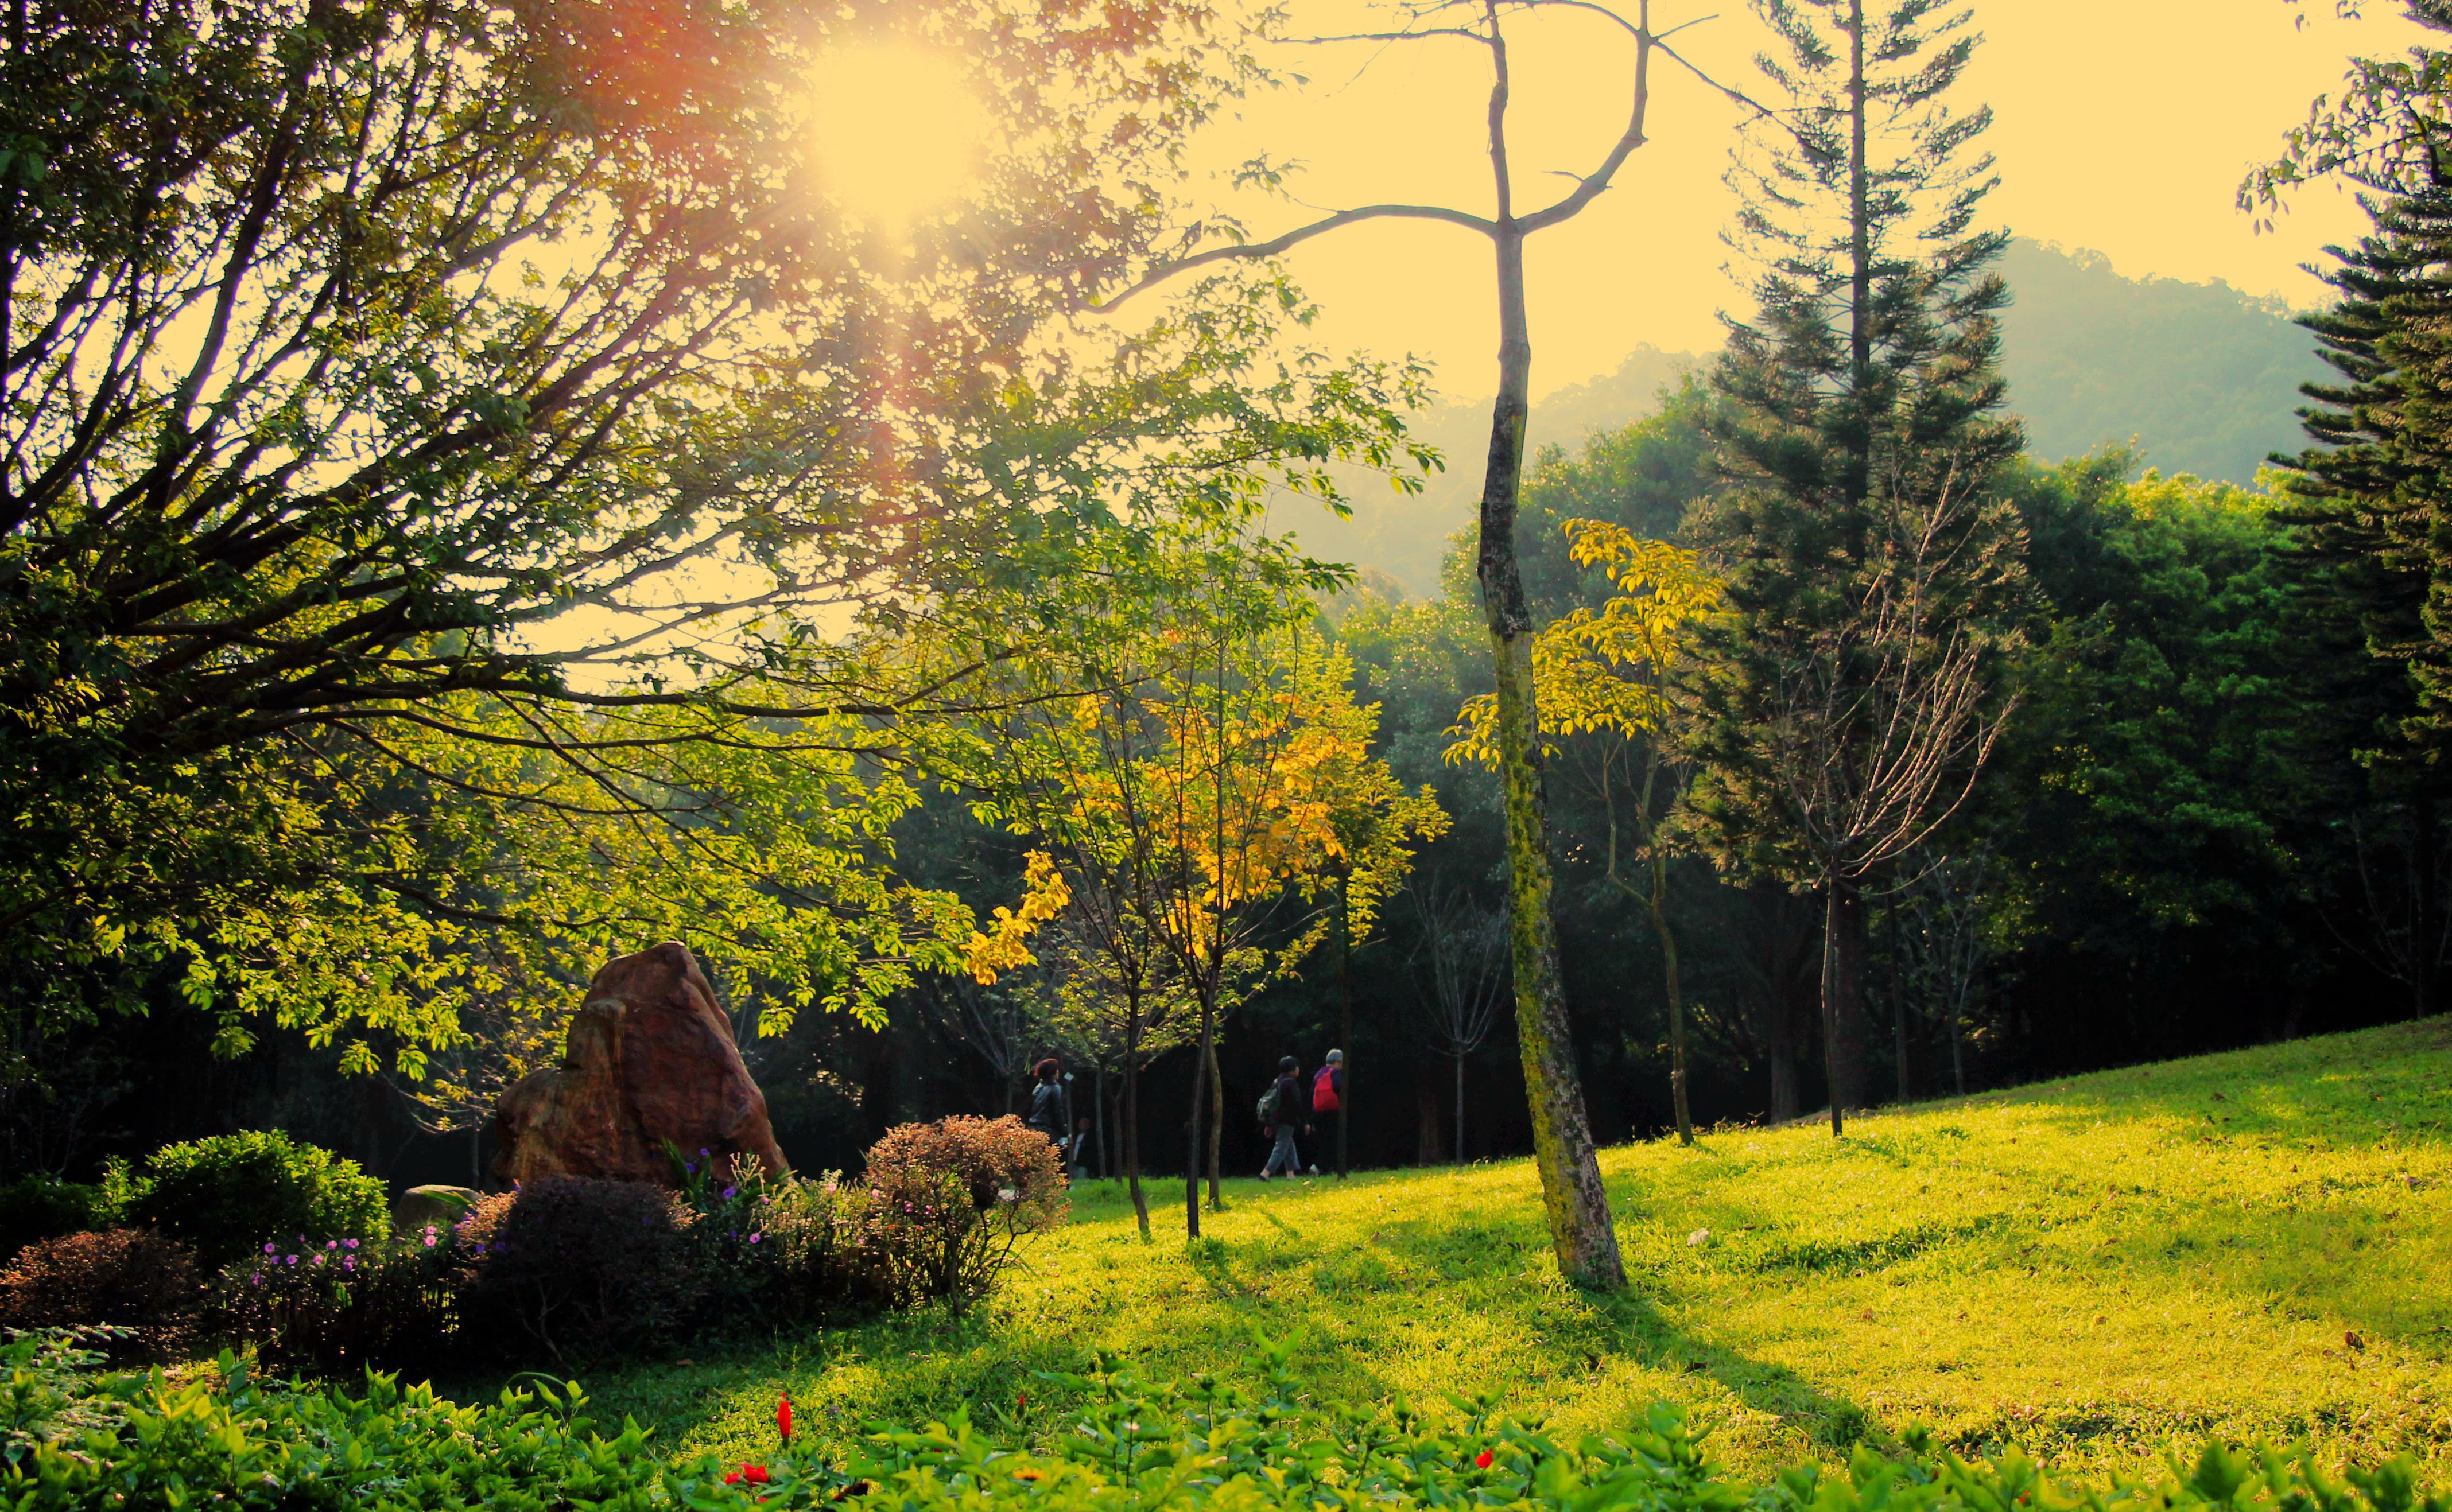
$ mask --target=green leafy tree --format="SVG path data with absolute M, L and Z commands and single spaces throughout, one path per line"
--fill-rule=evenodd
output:
M 1288 292 L 1265 278 L 1205 285 L 1143 332 L 1057 342 L 1081 285 L 1147 252 L 1176 148 L 1248 66 L 1204 6 L 1172 0 L 1022 16 L 963 0 L 916 7 L 343 7 L 322 0 L 110 9 L 73 1 L 19 7 L 0 64 L 0 324 L 10 339 L 0 397 L 0 801 L 16 826 L 0 873 L 0 950 L 81 984 L 65 1018 L 143 999 L 167 975 L 242 1044 L 252 1013 L 353 1044 L 355 1067 L 396 1041 L 404 1073 L 458 1042 L 454 1003 L 513 984 L 553 996 L 570 978 L 488 965 L 498 935 L 527 931 L 526 954 L 662 931 L 690 906 L 747 907 L 691 919 L 802 1000 L 861 1004 L 961 933 L 942 908 L 896 883 L 877 839 L 900 796 L 864 781 L 962 697 L 903 642 L 961 608 L 983 576 L 1055 577 L 1078 543 L 1144 510 L 1257 486 L 1240 468 L 1386 449 L 1385 375 L 1297 357 L 1270 383 L 1251 368 L 1288 313 Z M 898 34 L 959 57 L 1007 147 L 965 200 L 901 230 L 874 226 L 805 190 L 813 151 L 792 107 L 818 52 Z M 664 867 L 663 882 L 583 895 L 593 864 Z M 765 895 L 743 877 L 800 874 Z

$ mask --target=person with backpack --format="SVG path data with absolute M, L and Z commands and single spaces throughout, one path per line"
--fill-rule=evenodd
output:
M 1289 1177 L 1301 1174 L 1300 1159 L 1295 1145 L 1296 1128 L 1304 1122 L 1308 1112 L 1306 1088 L 1295 1056 L 1283 1056 L 1279 1064 L 1279 1073 L 1270 1090 L 1261 1097 L 1257 1109 L 1262 1123 L 1274 1132 L 1273 1150 L 1259 1176 L 1265 1181 L 1280 1170 Z
M 1059 1081 L 1060 1063 L 1053 1056 L 1041 1060 L 1035 1069 L 1037 1081 L 1025 1125 L 1048 1138 L 1059 1153 L 1066 1149 L 1067 1133 L 1073 1123 L 1065 1091 Z
M 1339 1120 L 1337 1175 L 1344 1176 L 1343 1098 L 1345 1086 L 1344 1057 L 1341 1049 L 1332 1049 L 1327 1053 L 1325 1062 L 1313 1079 L 1310 1097 L 1311 1111 L 1315 1118 L 1337 1113 Z

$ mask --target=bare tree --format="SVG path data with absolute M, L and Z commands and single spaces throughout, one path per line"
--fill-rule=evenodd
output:
M 1030 1069 L 1058 1039 L 1053 1000 L 1055 989 L 1042 968 L 1003 974 L 994 985 L 983 985 L 967 976 L 939 974 L 930 977 L 920 995 L 928 1014 L 948 1035 L 972 1050 L 997 1075 L 1001 1110 L 1018 1113 Z
M 1420 996 L 1434 1048 L 1453 1061 L 1454 1075 L 1454 1161 L 1460 1165 L 1466 1161 L 1464 1060 L 1480 1049 L 1495 1024 L 1510 983 L 1510 933 L 1503 916 L 1484 913 L 1462 889 L 1446 889 L 1434 883 L 1414 891 L 1423 933 L 1416 953 L 1426 956 L 1431 989 Z
M 1576 1285 L 1616 1290 L 1626 1282 L 1572 1052 L 1552 905 L 1552 864 L 1531 656 L 1535 630 L 1514 540 L 1529 407 L 1532 345 L 1527 310 L 1524 249 L 1530 236 L 1571 221 L 1612 187 L 1615 174 L 1647 138 L 1651 65 L 1655 52 L 1703 76 L 1651 27 L 1650 0 L 1639 0 L 1631 18 L 1596 0 L 1420 0 L 1395 8 L 1404 24 L 1392 30 L 1291 39 L 1311 46 L 1461 42 L 1483 49 L 1492 69 L 1486 110 L 1494 212 L 1488 217 L 1436 205 L 1379 204 L 1338 210 L 1268 240 L 1213 245 L 1156 265 L 1108 302 L 1110 305 L 1194 267 L 1223 261 L 1273 258 L 1311 239 L 1349 226 L 1382 219 L 1428 221 L 1464 228 L 1487 239 L 1493 247 L 1499 308 L 1498 380 L 1479 511 L 1476 570 L 1495 666 L 1499 765 L 1506 820 L 1514 984 L 1519 1042 L 1548 1220 L 1560 1268 Z M 1507 129 L 1513 83 L 1504 18 L 1544 9 L 1600 18 L 1631 44 L 1630 108 L 1623 130 L 1566 195 L 1519 213 Z M 1732 101 L 1750 103 L 1705 77 Z
M 2327 909 L 2321 912 L 2335 937 L 2385 976 L 2409 990 L 2413 1018 L 2430 1017 L 2436 1011 L 2437 985 L 2452 953 L 2452 915 L 2438 905 L 2451 890 L 2446 875 L 2452 854 L 2444 845 L 2433 796 L 2422 793 L 2391 807 L 2352 812 L 2347 822 L 2352 843 L 2358 925 L 2345 930 Z
M 1913 926 L 1907 953 L 1928 999 L 1936 1003 L 1948 1026 L 1953 1087 L 1960 1096 L 1968 1091 L 1964 1051 L 1966 1019 L 1976 989 L 1992 952 L 1984 901 L 1995 860 L 1989 846 L 1983 846 L 1965 857 L 1943 857 L 1923 868 L 1904 899 Z M 1895 1009 L 1904 1016 L 1907 1010 L 1904 997 Z
M 1964 804 L 2016 698 L 1998 698 L 1989 667 L 2003 638 L 1988 633 L 1966 615 L 1964 583 L 2001 576 L 1997 560 L 2015 538 L 2000 505 L 1979 496 L 1978 478 L 1952 473 L 1934 488 L 1897 490 L 1878 517 L 1887 536 L 1869 569 L 1846 585 L 1857 601 L 1778 671 L 1764 744 L 1794 832 L 1819 874 L 1825 900 L 1823 1031 L 1831 1051 L 1831 1125 L 1839 1133 L 1851 1067 L 1839 1065 L 1837 1053 L 1857 1043 L 1840 1022 L 1850 1005 L 1861 1005 L 1866 945 L 1864 893 L 1877 872 L 1922 844 Z

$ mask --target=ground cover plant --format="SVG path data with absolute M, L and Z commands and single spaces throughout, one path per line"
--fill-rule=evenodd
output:
M 1120 1191 L 1077 1187 L 1071 1223 L 1023 1250 L 1025 1268 L 959 1322 L 928 1312 L 589 1379 L 603 1410 L 655 1425 L 670 1452 L 760 1453 L 777 1394 L 788 1388 L 814 1441 L 841 1444 L 868 1421 L 922 1422 L 965 1403 L 999 1404 L 1020 1433 L 1051 1431 L 1076 1404 L 1037 1378 L 1111 1349 L 1157 1379 L 1209 1373 L 1256 1388 L 1266 1368 L 1255 1334 L 1284 1341 L 1314 1402 L 1367 1404 L 1404 1396 L 1436 1415 L 1445 1393 L 1502 1392 L 1508 1411 L 1547 1417 L 1559 1434 L 1630 1431 L 1652 1401 L 1675 1401 L 1714 1425 L 1713 1452 L 1737 1473 L 1760 1477 L 1793 1462 L 1839 1465 L 1857 1443 L 1892 1444 L 1915 1422 L 1962 1454 L 2015 1443 L 2071 1475 L 2156 1477 L 2175 1444 L 2305 1440 L 2325 1463 L 2412 1454 L 2442 1479 L 2452 1453 L 2452 1029 L 2435 1021 L 2169 1063 L 1869 1115 L 1840 1142 L 1819 1128 L 1706 1129 L 1691 1151 L 1665 1142 L 1609 1149 L 1603 1162 L 1633 1286 L 1616 1298 L 1574 1292 L 1548 1263 L 1532 1170 L 1522 1161 L 1278 1184 L 1233 1183 L 1201 1245 L 1141 1244 Z
M 1280 1345 L 1266 1351 L 1267 1386 L 1251 1393 L 1206 1376 L 1181 1385 L 1146 1383 L 1128 1369 L 1040 1377 L 1075 1399 L 1061 1423 L 1033 1435 L 979 1430 L 967 1407 L 917 1429 L 877 1424 L 836 1454 L 795 1442 L 789 1399 L 778 1401 L 772 1451 L 735 1463 L 706 1452 L 665 1460 L 634 1420 L 603 1432 L 579 1384 L 537 1382 L 469 1407 L 376 1374 L 361 1393 L 258 1382 L 233 1355 L 177 1384 L 161 1374 L 103 1376 L 75 1338 L 20 1339 L 0 1351 L 7 1387 L 0 1412 L 0 1495 L 21 1510 L 208 1504 L 250 1507 L 690 1508 L 871 1506 L 900 1512 L 1020 1504 L 1059 1507 L 1309 1509 L 1361 1505 L 1506 1505 L 1547 1512 L 1859 1509 L 2198 1507 L 2445 1512 L 2452 1500 L 2425 1492 L 2409 1460 L 2333 1470 L 2308 1450 L 2239 1452 L 2214 1443 L 2155 1485 L 2054 1486 L 2016 1451 L 1971 1463 L 1916 1431 L 1891 1455 L 1858 1446 L 1841 1476 L 1804 1463 L 1752 1486 L 1724 1477 L 1686 1410 L 1657 1403 L 1624 1435 L 1569 1437 L 1473 1403 L 1452 1427 L 1427 1420 L 1403 1404 L 1314 1411 Z

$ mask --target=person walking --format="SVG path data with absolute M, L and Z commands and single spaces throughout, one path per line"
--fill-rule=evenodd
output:
M 1315 1119 L 1331 1113 L 1336 1114 L 1338 1126 L 1336 1175 L 1345 1175 L 1344 1098 L 1345 1084 L 1344 1056 L 1341 1049 L 1332 1049 L 1327 1053 L 1325 1062 L 1312 1080 L 1310 1093 L 1311 1115 Z
M 1295 1144 L 1296 1129 L 1305 1122 L 1308 1109 L 1307 1089 L 1299 1073 L 1298 1062 L 1291 1055 L 1280 1059 L 1278 1077 L 1260 1104 L 1264 1120 L 1275 1135 L 1272 1152 L 1260 1174 L 1264 1182 L 1281 1170 L 1288 1177 L 1301 1174 L 1300 1159 Z
M 1035 1069 L 1037 1080 L 1025 1124 L 1048 1139 L 1060 1154 L 1066 1148 L 1068 1130 L 1072 1124 L 1067 1097 L 1059 1080 L 1061 1064 L 1052 1056 L 1039 1062 Z

